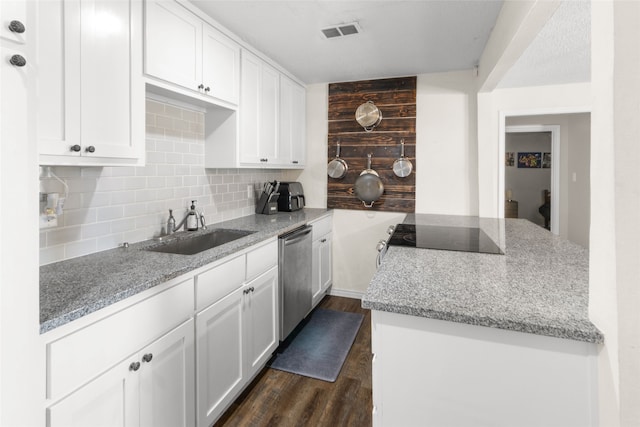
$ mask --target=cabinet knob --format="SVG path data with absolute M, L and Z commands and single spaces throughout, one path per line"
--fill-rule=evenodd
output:
M 293 160 L 292 162 L 293 164 L 297 164 L 300 162 L 296 160 Z
M 143 361 L 148 363 L 149 361 L 150 363 L 153 358 L 153 354 L 152 353 L 148 353 L 144 355 L 143 355 L 142 359 Z
M 95 151 L 95 147 L 93 146 L 90 146 L 86 147 L 85 151 L 89 153 L 94 153 Z
M 10 57 L 10 64 L 18 67 L 22 67 L 26 65 L 26 60 L 23 56 L 16 54 Z
M 207 94 L 210 90 L 210 87 L 208 86 L 204 89 Z
M 129 370 L 134 372 L 138 370 L 140 367 L 140 362 L 132 362 L 129 366 Z
M 255 289 L 254 287 L 251 287 L 250 290 L 252 293 L 256 290 Z
M 321 243 L 325 243 L 327 240 L 328 239 L 324 238 L 320 240 Z
M 76 144 L 77 145 L 74 145 L 70 147 L 70 151 L 77 152 L 79 152 L 81 150 L 81 146 Z
M 203 83 L 202 85 L 201 83 L 199 86 L 198 84 L 198 89 L 202 90 L 204 87 Z
M 18 33 L 20 34 L 25 32 L 25 27 L 23 23 L 17 20 L 12 20 L 9 25 L 9 29 L 11 32 Z
M 245 295 L 249 293 L 250 293 L 250 289 L 245 289 L 244 291 L 243 289 L 243 294 L 245 294 Z

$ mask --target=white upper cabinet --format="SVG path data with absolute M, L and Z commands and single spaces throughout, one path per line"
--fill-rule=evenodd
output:
M 202 21 L 175 1 L 145 1 L 145 73 L 178 85 L 197 91 L 202 82 Z
M 254 55 L 246 51 L 242 51 L 242 68 L 241 79 L 242 91 L 240 107 L 240 164 L 252 166 L 270 166 L 279 164 L 278 129 L 279 105 L 279 72 Z
M 304 167 L 306 158 L 306 144 L 305 127 L 306 119 L 305 115 L 306 109 L 306 93 L 304 88 L 287 77 L 281 74 L 280 79 L 280 123 L 279 132 L 280 142 L 279 146 L 280 152 L 279 159 L 282 164 L 293 168 L 298 167 Z
M 239 95 L 239 74 L 240 46 L 202 20 L 178 3 L 173 1 L 146 0 L 145 50 L 145 73 L 162 81 L 185 88 L 193 96 L 200 99 L 212 99 L 213 103 L 217 100 L 237 106 Z
M 252 53 L 242 49 L 240 77 L 241 94 L 238 112 L 239 116 L 239 137 L 234 145 L 231 132 L 224 132 L 225 138 L 207 136 L 206 142 L 205 167 L 257 168 L 266 168 L 283 169 L 304 167 L 306 150 L 305 123 L 306 117 L 305 88 L 298 84 Z M 222 115 L 211 114 L 207 118 L 225 119 Z
M 239 95 L 240 61 L 240 50 L 239 46 L 215 29 L 205 24 L 203 32 L 203 50 L 202 69 L 203 81 L 205 86 L 204 91 L 212 96 L 238 105 Z
M 36 61 L 38 76 L 35 83 L 39 101 L 37 118 L 38 144 L 41 164 L 62 165 L 121 165 L 142 164 L 144 160 L 144 87 L 141 62 L 142 52 L 142 4 L 140 0 L 116 1 L 86 0 L 80 1 L 59 0 L 38 3 L 37 16 L 39 26 Z

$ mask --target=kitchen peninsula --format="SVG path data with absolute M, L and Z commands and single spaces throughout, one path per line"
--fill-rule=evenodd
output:
M 597 425 L 596 351 L 605 338 L 588 319 L 588 251 L 525 220 L 480 220 L 480 226 L 505 251 L 503 255 L 420 249 L 394 246 L 389 248 L 362 301 L 362 307 L 372 309 L 372 326 L 374 425 L 440 425 L 457 426 L 470 425 L 517 426 L 550 425 L 575 426 Z M 471 218 L 430 215 L 408 215 L 405 223 L 467 226 Z

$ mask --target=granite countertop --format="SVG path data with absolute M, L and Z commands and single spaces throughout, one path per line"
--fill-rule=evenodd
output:
M 287 232 L 328 214 L 329 209 L 305 209 L 294 212 L 282 212 L 272 215 L 253 215 L 209 225 L 207 230 L 175 233 L 171 238 L 181 238 L 209 232 L 216 228 L 256 231 L 254 233 L 223 245 L 192 255 L 182 255 L 147 251 L 146 248 L 158 245 L 160 241 L 152 240 L 132 244 L 127 248 L 117 248 L 47 265 L 40 267 L 40 333 L 44 333 L 107 306 L 184 274 L 267 239 Z
M 603 343 L 604 336 L 588 319 L 588 250 L 552 234 L 548 231 L 524 219 L 508 219 L 489 222 L 488 229 L 481 227 L 505 251 L 504 255 L 434 250 L 397 246 L 390 247 L 362 299 L 362 306 L 369 309 L 430 318 L 594 343 Z M 451 217 L 431 215 L 409 215 L 405 223 L 431 222 L 439 217 L 449 223 L 459 218 L 466 223 L 470 217 Z

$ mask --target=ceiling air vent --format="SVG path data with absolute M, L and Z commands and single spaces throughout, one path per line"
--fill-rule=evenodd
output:
M 360 28 L 357 22 L 345 24 L 340 24 L 328 27 L 321 30 L 324 36 L 328 39 L 357 34 L 360 33 Z

